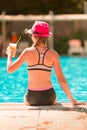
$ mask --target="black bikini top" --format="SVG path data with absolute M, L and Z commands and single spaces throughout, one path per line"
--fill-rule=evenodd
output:
M 38 63 L 34 65 L 28 65 L 28 70 L 38 70 L 47 71 L 51 71 L 52 67 L 53 66 L 48 66 L 44 64 L 44 61 L 45 55 L 49 49 L 47 47 L 47 49 L 44 53 L 40 53 L 38 49 L 35 47 L 38 53 L 39 59 L 38 58 Z M 42 63 L 40 63 L 40 60 L 42 60 Z

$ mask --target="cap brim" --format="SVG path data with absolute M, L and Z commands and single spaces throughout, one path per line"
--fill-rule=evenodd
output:
M 36 33 L 38 34 L 32 33 L 32 30 L 30 29 L 26 31 L 28 32 L 27 33 L 31 34 L 35 36 L 47 37 L 52 36 L 52 33 L 50 31 L 48 34 L 44 34 Z

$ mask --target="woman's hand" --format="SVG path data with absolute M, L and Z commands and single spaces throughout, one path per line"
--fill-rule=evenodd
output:
M 9 55 L 10 57 L 14 57 L 16 52 L 16 49 L 13 49 L 9 46 L 8 46 L 6 51 L 6 55 Z
M 80 102 L 73 99 L 72 101 L 71 101 L 73 105 L 87 105 L 87 103 L 83 102 Z
M 10 46 L 8 46 L 6 51 L 6 55 L 11 55 L 11 51 Z

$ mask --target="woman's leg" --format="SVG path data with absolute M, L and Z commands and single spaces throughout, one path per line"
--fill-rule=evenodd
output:
M 57 105 L 58 104 L 57 97 L 53 103 L 53 105 Z
M 25 95 L 24 98 L 24 104 L 28 106 L 30 106 L 30 104 L 27 100 Z

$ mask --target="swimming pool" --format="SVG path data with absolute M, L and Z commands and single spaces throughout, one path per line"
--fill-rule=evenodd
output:
M 0 76 L 0 102 L 3 103 L 12 102 L 16 102 L 20 103 L 23 102 L 23 98 L 27 88 L 28 83 L 27 80 L 28 74 L 27 76 L 27 71 L 26 67 L 27 67 L 25 63 L 15 72 L 12 74 L 8 74 L 6 70 L 6 66 L 7 58 L 0 58 L 0 69 L 1 67 Z M 87 57 L 76 57 L 60 56 L 60 61 L 63 72 L 66 78 L 72 93 L 74 98 L 77 100 L 82 101 L 86 101 L 87 103 Z M 55 90 L 57 95 L 58 101 L 61 102 L 69 102 L 68 98 L 67 97 L 61 88 L 57 80 L 56 76 L 54 72 L 54 70 L 52 70 L 52 75 L 51 79 Z M 15 60 L 14 58 L 13 60 Z

